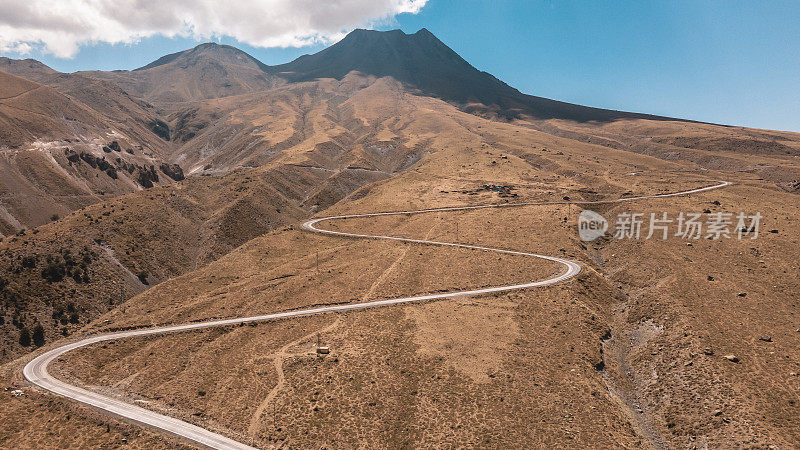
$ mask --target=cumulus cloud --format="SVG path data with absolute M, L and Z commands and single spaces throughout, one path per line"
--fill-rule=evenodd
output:
M 114 44 L 135 42 L 143 38 L 156 35 L 171 37 L 186 36 L 198 39 L 210 39 L 225 36 L 256 46 L 265 47 L 291 47 L 335 41 L 354 28 L 388 20 L 401 13 L 418 13 L 428 0 L 124 0 L 0 0 L 0 52 L 26 53 L 36 48 L 63 58 L 74 56 L 81 46 L 102 42 Z

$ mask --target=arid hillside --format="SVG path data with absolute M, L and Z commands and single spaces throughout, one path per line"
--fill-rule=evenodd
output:
M 150 127 L 157 120 L 142 104 L 132 99 L 113 85 L 97 80 L 78 76 L 50 73 L 39 68 L 35 75 L 27 74 L 48 84 L 42 84 L 15 76 L 5 72 L 0 72 L 0 168 L 3 174 L 0 184 L 0 235 L 5 236 L 48 222 L 54 218 L 99 201 L 155 185 L 183 179 L 181 167 L 164 162 L 166 140 L 155 134 Z M 7 62 L 4 68 L 24 73 L 19 64 L 13 65 Z
M 4 299 L 0 312 L 0 335 L 3 361 L 34 348 L 22 341 L 22 336 L 39 327 L 43 328 L 45 341 L 49 342 L 67 335 L 136 294 L 162 281 L 203 266 L 253 238 L 277 228 L 292 224 L 316 210 L 331 205 L 362 185 L 385 178 L 385 174 L 357 169 L 326 169 L 289 165 L 277 165 L 255 169 L 239 170 L 217 177 L 195 177 L 173 185 L 157 187 L 99 202 L 32 230 L 19 232 L 0 241 L 0 252 L 3 256 L 0 266 L 0 298 Z
M 798 251 L 786 205 L 795 194 L 757 174 L 763 163 L 798 171 L 792 155 L 761 155 L 750 163 L 739 149 L 715 150 L 717 157 L 738 160 L 747 167 L 707 169 L 686 161 L 578 141 L 533 130 L 529 123 L 501 124 L 451 109 L 452 128 L 432 136 L 431 147 L 439 148 L 399 174 L 358 190 L 325 212 L 335 214 L 499 202 L 594 200 L 684 190 L 736 178 L 732 188 L 675 199 L 656 199 L 597 209 L 609 217 L 621 211 L 666 212 L 674 217 L 681 211 L 761 211 L 765 218 L 759 240 L 701 240 L 688 247 L 683 239 L 581 243 L 575 230 L 578 208 L 558 205 L 331 223 L 337 229 L 470 243 L 563 256 L 582 262 L 585 273 L 564 285 L 490 297 L 460 299 L 119 342 L 78 351 L 56 367 L 61 375 L 75 383 L 132 401 L 259 446 L 433 445 L 439 441 L 468 446 L 590 446 L 655 447 L 795 445 L 800 432 L 788 418 L 798 414 L 791 390 L 800 365 L 796 330 L 800 325 L 792 311 L 798 291 L 793 266 L 781 256 Z M 284 311 L 309 306 L 487 286 L 545 277 L 559 269 L 545 264 L 471 251 L 315 236 L 292 226 L 254 239 L 212 263 L 147 290 L 91 324 L 83 333 Z M 5 442 L 26 443 L 37 427 L 20 426 Z M 318 332 L 333 354 L 323 358 L 311 354 Z M 39 393 L 8 405 L 6 414 L 42 399 Z M 659 124 L 674 135 L 686 132 L 680 122 Z M 487 185 L 511 186 L 514 197 L 483 188 Z M 783 133 L 787 145 L 796 145 L 797 137 Z M 649 125 L 631 121 L 631 130 Z M 65 412 L 52 412 L 60 424 Z M 106 434 L 89 442 L 108 442 Z
M 99 72 L 95 71 L 83 73 L 88 76 L 104 79 L 113 82 L 137 97 L 163 108 L 171 108 L 178 104 L 212 98 L 217 98 L 270 89 L 281 82 L 263 70 L 264 64 L 242 51 L 230 46 L 211 43 L 206 43 L 189 50 L 167 55 L 140 68 L 132 71 Z
M 0 71 L 0 95 L 2 111 L 0 118 L 1 142 L 3 146 L 16 148 L 28 141 L 60 137 L 72 132 L 74 127 L 81 127 L 81 131 L 103 128 L 102 118 L 93 111 L 46 86 Z
M 6 281 L 2 352 L 6 360 L 34 347 L 20 344 L 20 336 L 42 326 L 46 342 L 65 336 L 139 292 L 167 279 L 201 267 L 253 238 L 324 210 L 364 185 L 393 176 L 412 166 L 423 156 L 471 138 L 461 119 L 478 120 L 440 101 L 410 94 L 391 78 L 376 79 L 353 74 L 342 83 L 331 80 L 300 83 L 264 93 L 201 102 L 200 111 L 218 108 L 218 121 L 186 141 L 177 160 L 192 172 L 198 167 L 203 175 L 119 197 L 120 192 L 109 190 L 104 199 L 91 195 L 86 204 L 99 202 L 70 214 L 65 210 L 59 221 L 24 232 L 11 228 L 0 246 L 5 262 L 0 265 L 0 275 Z M 86 156 L 64 150 L 54 155 L 70 170 L 91 178 L 92 170 L 111 180 L 102 167 L 92 167 Z M 243 128 L 242 138 L 219 143 L 214 138 L 236 127 Z M 217 149 L 198 164 L 187 165 L 203 155 L 195 152 L 199 148 Z M 158 171 L 160 182 L 172 182 L 172 178 Z M 9 198 L 24 199 L 18 190 L 14 196 L 9 187 Z M 38 201 L 43 215 L 48 205 Z M 120 179 L 132 175 L 120 170 Z M 48 276 L 51 267 L 59 274 Z
M 425 29 L 413 35 L 358 30 L 330 49 L 272 68 L 229 46 L 206 45 L 172 54 L 133 72 L 57 74 L 31 61 L 0 61 L 28 80 L 7 74 L 0 109 L 60 103 L 84 125 L 129 136 L 70 142 L 64 119 L 50 112 L 40 131 L 19 137 L 19 148 L 4 147 L 9 181 L 0 202 L 0 363 L 0 448 L 85 447 L 181 448 L 191 443 L 116 419 L 32 387 L 22 376 L 23 365 L 42 352 L 78 338 L 103 333 L 530 282 L 559 275 L 564 269 L 553 261 L 471 249 L 315 234 L 299 226 L 310 217 L 492 204 L 505 207 L 329 221 L 330 230 L 468 244 L 554 256 L 580 263 L 581 274 L 562 283 L 520 290 L 111 341 L 75 350 L 50 364 L 50 372 L 65 382 L 192 423 L 259 448 L 439 447 L 522 448 L 792 448 L 800 446 L 800 335 L 797 196 L 800 191 L 800 134 L 707 124 L 583 107 L 525 95 L 470 66 Z M 729 237 L 688 239 L 673 233 L 680 216 L 730 214 Z M 589 243 L 579 239 L 578 218 L 583 209 L 594 210 L 612 222 L 607 235 Z M 641 238 L 614 238 L 614 218 L 639 213 L 644 221 Z M 760 235 L 752 240 L 735 221 L 736 213 L 761 214 Z M 674 219 L 666 239 L 646 235 L 650 216 Z M 607 202 L 718 185 L 723 180 L 733 185 L 681 196 Z M 39 215 L 34 227 L 21 233 L 24 208 Z M 137 182 L 139 173 L 157 173 L 153 187 Z M 45 224 L 42 218 L 58 204 L 60 217 Z M 59 193 L 65 184 L 57 176 L 74 181 L 69 195 Z M 431 61 L 448 63 L 422 74 Z M 104 91 L 119 101 L 104 104 Z M 395 50 L 380 62 L 373 56 Z
M 264 92 L 201 102 L 191 109 L 178 113 L 176 143 L 182 143 L 174 159 L 185 167 L 188 174 L 224 172 L 238 166 L 251 167 L 272 163 L 280 163 L 316 167 L 326 170 L 346 168 L 392 174 L 407 168 L 424 155 L 442 148 L 429 145 L 436 135 L 458 125 L 450 115 L 455 110 L 445 103 L 410 93 L 394 79 L 367 77 L 353 73 L 341 81 L 329 79 L 292 84 Z
M 106 127 L 115 129 L 116 133 L 125 135 L 131 143 L 142 147 L 153 156 L 162 156 L 169 137 L 168 129 L 165 129 L 153 105 L 125 91 L 117 84 L 94 77 L 76 73 L 68 74 L 58 72 L 35 60 L 16 60 L 0 57 L 0 70 L 50 87 L 67 97 L 90 108 L 105 119 Z

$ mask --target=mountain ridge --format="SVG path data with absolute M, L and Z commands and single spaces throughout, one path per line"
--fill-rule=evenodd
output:
M 246 52 L 233 46 L 211 42 L 207 42 L 198 45 L 192 48 L 165 55 L 146 65 L 132 70 L 132 72 L 146 70 L 168 64 L 181 58 L 182 57 L 187 58 L 203 56 L 218 59 L 235 59 L 236 57 L 243 58 L 250 61 L 263 70 L 268 66 Z
M 604 122 L 623 119 L 675 120 L 695 122 L 690 120 L 579 105 L 523 93 L 487 72 L 477 69 L 424 27 L 410 35 L 399 29 L 384 31 L 356 29 L 334 44 L 316 53 L 303 55 L 290 62 L 269 66 L 243 51 L 234 47 L 211 42 L 200 44 L 194 48 L 166 55 L 131 72 L 140 72 L 165 66 L 196 54 L 228 52 L 252 61 L 265 73 L 291 82 L 305 82 L 325 78 L 333 78 L 340 81 L 349 73 L 355 71 L 366 75 L 378 77 L 389 76 L 427 95 L 457 104 L 469 112 L 481 114 L 489 113 L 507 119 L 520 118 L 523 114 L 535 119 L 564 119 L 582 122 L 597 121 Z
M 165 105 L 262 91 L 274 88 L 283 82 L 296 83 L 331 78 L 341 81 L 347 74 L 354 71 L 369 76 L 381 77 L 389 76 L 424 95 L 450 102 L 471 113 L 497 117 L 507 120 L 525 116 L 536 120 L 563 119 L 579 122 L 606 122 L 622 119 L 673 120 L 700 123 L 694 120 L 586 106 L 523 93 L 488 72 L 477 69 L 434 35 L 431 31 L 423 27 L 413 34 L 397 29 L 385 31 L 356 29 L 334 44 L 316 53 L 303 55 L 289 62 L 270 66 L 242 50 L 229 45 L 207 42 L 188 49 L 164 55 L 143 66 L 130 70 L 75 72 L 115 82 L 123 89 L 149 101 Z M 15 74 L 41 82 L 59 73 L 35 60 L 12 60 L 16 66 Z M 0 69 L 11 65 L 6 58 L 0 61 Z

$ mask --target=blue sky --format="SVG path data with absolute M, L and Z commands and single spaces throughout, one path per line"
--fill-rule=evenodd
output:
M 530 0 L 526 1 L 430 0 L 418 14 L 402 14 L 373 26 L 378 29 L 400 28 L 410 33 L 426 27 L 477 68 L 491 73 L 525 93 L 593 106 L 664 115 L 719 123 L 796 131 L 800 131 L 800 1 L 610 1 Z M 137 68 L 165 54 L 195 46 L 198 42 L 188 38 L 151 37 L 134 44 L 84 46 L 74 58 L 62 59 L 35 51 L 29 55 L 61 71 L 127 69 Z M 277 64 L 323 48 L 322 44 L 299 48 L 258 48 L 222 37 L 221 42 L 237 46 L 268 64 Z M 3 56 L 20 57 L 6 52 Z

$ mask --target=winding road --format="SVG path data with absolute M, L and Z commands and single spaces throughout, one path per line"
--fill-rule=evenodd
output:
M 462 211 L 489 208 L 576 204 L 583 205 L 617 203 L 652 198 L 672 197 L 697 193 L 728 186 L 731 182 L 721 182 L 711 186 L 680 192 L 597 201 L 514 203 L 509 203 L 363 214 L 333 216 L 309 220 L 302 225 L 308 231 L 331 235 L 355 238 L 380 239 L 419 244 L 455 247 L 534 257 L 559 263 L 565 267 L 561 274 L 548 279 L 525 283 L 469 290 L 322 307 L 263 315 L 112 333 L 93 336 L 53 348 L 32 359 L 23 369 L 23 376 L 36 386 L 121 418 L 158 429 L 189 440 L 201 445 L 218 449 L 252 449 L 252 447 L 189 423 L 69 384 L 50 375 L 47 370 L 49 364 L 54 360 L 75 349 L 101 342 L 142 336 L 171 333 L 214 327 L 354 310 L 463 296 L 483 295 L 555 284 L 579 275 L 582 267 L 577 263 L 566 259 L 532 253 L 463 244 L 405 238 L 390 236 L 349 233 L 318 228 L 318 224 L 325 221 L 395 215 L 409 215 L 442 212 Z

